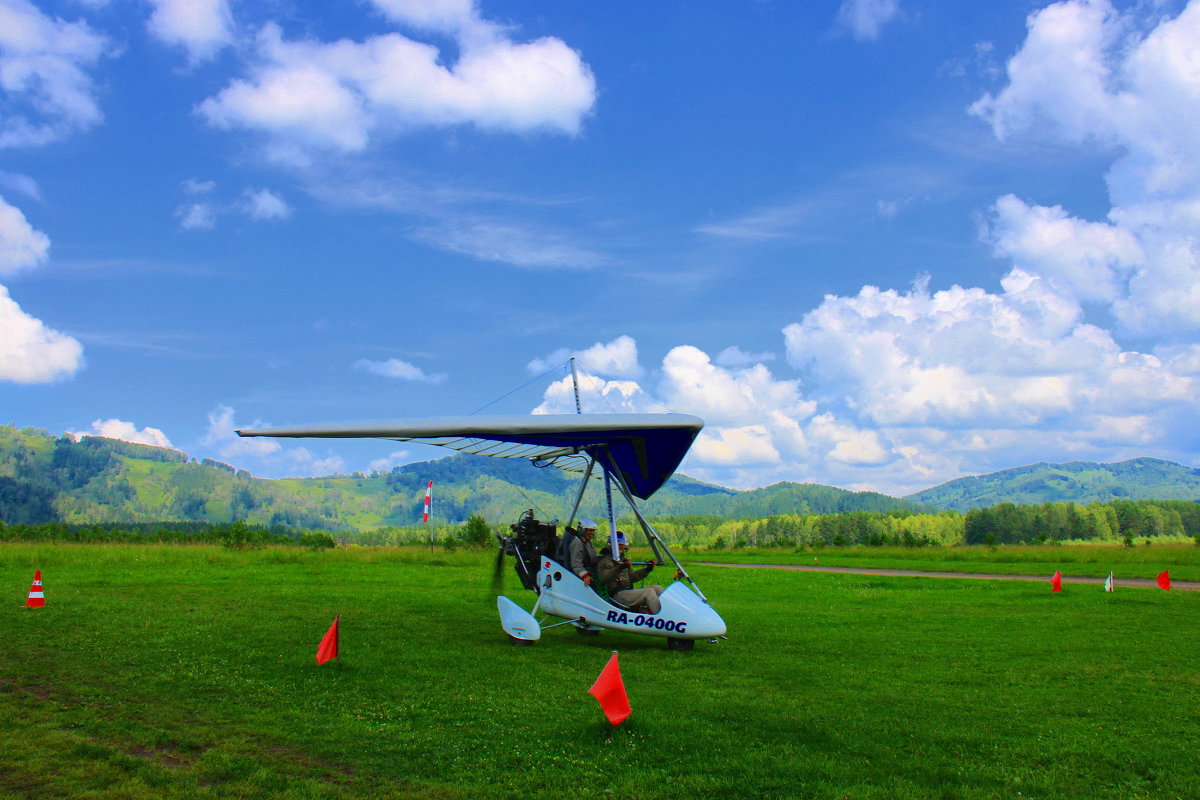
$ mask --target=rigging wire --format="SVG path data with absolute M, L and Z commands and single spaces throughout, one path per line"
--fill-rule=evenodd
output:
M 468 416 L 473 416 L 511 395 L 527 387 L 532 383 L 541 379 L 563 366 L 562 363 L 549 369 L 534 377 L 469 413 Z
M 486 403 L 473 411 L 469 412 L 466 416 L 473 416 L 492 405 L 520 390 L 526 388 L 530 384 L 545 377 L 563 365 L 558 365 L 547 370 Z M 477 395 L 446 407 L 442 411 L 434 413 L 430 416 L 449 415 L 457 409 L 466 406 L 471 403 L 478 402 L 481 397 L 485 397 L 488 395 Z
M 504 458 L 499 458 L 496 462 L 497 467 L 502 473 L 506 473 L 505 480 L 508 480 L 510 486 L 514 487 L 531 507 L 532 505 L 538 512 L 538 516 L 542 518 L 546 518 L 546 511 L 537 503 L 539 502 L 529 496 L 521 485 L 512 479 L 512 473 L 510 473 L 508 464 Z

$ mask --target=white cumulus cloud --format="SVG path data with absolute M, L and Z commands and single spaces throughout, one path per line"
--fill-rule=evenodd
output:
M 1037 128 L 1052 128 L 1055 134 L 1077 142 L 1090 138 L 1107 139 L 1114 133 L 1116 98 L 1110 91 L 1114 78 L 1111 52 L 1125 32 L 1125 24 L 1106 0 L 1079 2 L 1070 0 L 1053 4 L 1030 15 L 1027 21 L 1028 35 L 1021 49 L 1007 64 L 1008 83 L 997 95 L 987 94 L 972 105 L 970 111 L 988 120 L 1000 139 Z
M 13 275 L 22 270 L 37 266 L 46 260 L 50 245 L 50 239 L 43 233 L 33 228 L 19 209 L 10 205 L 0 196 L 0 276 Z
M 257 61 L 247 78 L 235 80 L 199 106 L 200 113 L 217 127 L 250 129 L 268 134 L 276 144 L 275 155 L 295 160 L 300 152 L 314 147 L 343 152 L 361 152 L 374 137 L 394 135 L 415 127 L 470 124 L 486 130 L 518 132 L 548 130 L 575 135 L 595 102 L 595 80 L 577 52 L 555 37 L 546 37 L 529 42 L 513 41 L 510 30 L 481 19 L 471 3 L 431 4 L 412 2 L 381 2 L 376 4 L 392 19 L 454 36 L 459 51 L 452 64 L 436 46 L 393 32 L 355 41 L 287 40 L 277 24 L 266 24 L 257 35 Z
M 1035 273 L 1053 282 L 1070 295 L 1086 301 L 1113 302 L 1124 294 L 1128 279 L 1134 270 L 1145 265 L 1145 255 L 1135 236 L 1129 231 L 1107 223 L 1089 222 L 1071 217 L 1060 207 L 1030 206 L 1011 194 L 996 200 L 991 229 L 996 255 L 1011 259 L 1018 268 Z
M 1105 0 L 1066 0 L 1030 15 L 1026 41 L 1008 63 L 1008 82 L 998 93 L 986 95 L 970 107 L 1001 139 L 1047 138 L 1069 144 L 1095 142 L 1116 154 L 1106 178 L 1112 205 L 1106 221 L 1087 221 L 1072 217 L 1059 207 L 1030 206 L 1010 196 L 996 202 L 993 235 L 998 253 L 1058 284 L 1076 299 L 1105 302 L 1123 330 L 1144 337 L 1194 337 L 1200 333 L 1200 260 L 1197 245 L 1200 228 L 1200 136 L 1200 69 L 1195 68 L 1200 44 L 1200 4 L 1191 2 L 1176 17 L 1142 19 L 1139 8 L 1119 13 Z
M 743 367 L 770 361 L 774 361 L 776 357 L 775 353 L 769 352 L 763 352 L 757 353 L 747 352 L 736 346 L 730 346 L 718 353 L 714 360 L 718 364 L 725 367 Z
M 0 120 L 0 147 L 22 147 L 43 145 L 98 124 L 102 119 L 91 78 L 85 70 L 104 54 L 108 44 L 106 38 L 81 21 L 69 22 L 48 16 L 27 0 L 0 0 L 0 96 L 5 102 L 5 113 Z
M 1007 81 L 969 109 L 1014 149 L 1027 141 L 1090 149 L 1112 160 L 1106 175 L 1111 209 L 1100 219 L 1087 219 L 1065 208 L 1005 193 L 991 207 L 984 235 L 1008 268 L 998 286 L 929 288 L 934 276 L 921 276 L 906 290 L 867 286 L 851 296 L 830 295 L 783 330 L 788 361 L 798 380 L 777 375 L 739 350 L 724 350 L 715 358 L 688 344 L 673 348 L 658 368 L 626 380 L 603 382 L 613 410 L 667 410 L 697 414 L 707 425 L 684 466 L 688 473 L 731 485 L 760 485 L 783 477 L 901 493 L 918 490 L 965 473 L 985 472 L 1046 459 L 1115 460 L 1149 454 L 1194 463 L 1200 443 L 1194 423 L 1200 405 L 1200 111 L 1200 0 L 1172 16 L 1154 4 L 1115 8 L 1106 0 L 1063 0 L 1030 14 L 1026 39 L 1007 64 Z M 799 225 L 806 208 L 790 205 L 701 230 L 726 237 L 769 238 Z M 538 411 L 572 411 L 569 382 L 559 380 L 547 392 Z M 894 19 L 895 5 L 846 4 L 844 9 L 879 10 L 878 20 Z
M 390 453 L 387 457 L 373 460 L 368 464 L 368 470 L 372 472 L 378 471 L 383 472 L 389 471 L 396 466 L 404 464 L 409 457 L 409 451 L 405 450 L 401 450 Z
M 39 320 L 25 313 L 9 295 L 6 287 L 0 285 L 0 380 L 26 384 L 51 382 L 71 376 L 83 365 L 83 350 L 81 344 L 72 337 L 49 328 Z
M 584 372 L 581 382 L 581 402 L 584 413 L 629 412 L 673 412 L 694 414 L 705 420 L 706 426 L 689 456 L 688 473 L 733 485 L 761 485 L 766 475 L 784 474 L 798 461 L 808 458 L 814 446 L 803 428 L 816 406 L 802 398 L 797 381 L 776 380 L 762 363 L 746 368 L 724 368 L 713 363 L 709 356 L 697 348 L 684 345 L 672 349 L 645 385 L 631 379 L 597 377 Z M 569 375 L 551 384 L 533 413 L 574 413 L 574 388 Z M 634 357 L 624 361 L 624 370 L 636 364 L 636 341 L 624 335 L 613 341 Z
M 564 347 L 554 351 L 543 358 L 533 359 L 526 367 L 532 373 L 541 373 L 565 362 L 574 355 L 579 369 L 612 377 L 636 377 L 641 373 L 635 339 L 626 335 L 622 335 L 607 343 L 598 342 L 583 350 L 572 350 Z
M 291 463 L 291 469 L 292 473 L 299 472 L 309 476 L 316 476 L 327 475 L 345 472 L 346 468 L 345 462 L 340 456 L 332 455 L 322 458 L 315 456 L 305 447 L 298 447 L 286 450 L 286 457 Z
M 261 457 L 277 453 L 282 449 L 280 444 L 272 439 L 255 437 L 249 438 L 241 438 L 235 433 L 238 428 L 234 420 L 234 408 L 223 405 L 219 405 L 208 414 L 208 425 L 203 444 L 216 447 L 224 458 L 243 456 Z
M 454 33 L 476 27 L 489 27 L 478 17 L 475 0 L 371 0 L 372 4 L 392 20 L 428 30 L 446 33 Z
M 208 415 L 208 426 L 202 444 L 215 450 L 221 458 L 253 472 L 259 469 L 265 469 L 299 477 L 328 475 L 345 471 L 345 464 L 341 456 L 331 455 L 323 457 L 314 454 L 306 447 L 284 447 L 275 439 L 260 437 L 241 438 L 236 435 L 236 429 L 268 427 L 265 423 L 257 420 L 250 425 L 238 425 L 235 421 L 235 409 L 222 404 L 215 407 Z
M 168 44 L 182 46 L 187 50 L 190 60 L 193 64 L 209 60 L 221 49 L 234 43 L 234 23 L 227 0 L 149 0 L 155 9 L 147 22 L 147 28 L 153 36 Z
M 739 466 L 763 464 L 775 464 L 781 461 L 780 453 L 773 444 L 770 432 L 762 425 L 750 425 L 734 428 L 716 428 L 710 431 L 702 431 L 694 444 L 692 451 L 699 462 L 716 466 Z
M 164 432 L 159 429 L 146 426 L 139 431 L 135 423 L 114 418 L 106 420 L 96 420 L 92 422 L 90 431 L 75 431 L 71 432 L 75 437 L 90 436 L 96 436 L 164 448 L 174 448 Z
M 448 376 L 444 373 L 427 373 L 415 365 L 397 358 L 392 358 L 381 361 L 374 361 L 367 359 L 361 359 L 354 363 L 354 368 L 384 377 L 411 381 L 437 384 L 445 381 Z
M 83 365 L 83 348 L 76 339 L 52 329 L 27 313 L 11 298 L 6 287 L 0 284 L 0 380 L 21 383 L 44 383 L 63 379 L 75 373 Z M 48 237 L 31 226 L 20 211 L 0 198 L 0 276 L 11 275 L 39 265 L 46 260 L 50 245 Z

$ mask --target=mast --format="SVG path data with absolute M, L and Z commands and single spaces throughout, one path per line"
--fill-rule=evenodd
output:
M 589 457 L 588 465 L 582 481 L 567 523 L 567 528 L 573 524 L 577 512 L 582 501 L 593 469 L 595 465 L 595 457 Z M 582 414 L 579 387 L 579 382 L 575 356 L 571 356 L 569 360 L 577 414 Z
M 582 414 L 580 397 L 578 373 L 576 366 L 576 360 L 573 355 L 569 360 L 574 392 L 574 397 L 577 414 Z

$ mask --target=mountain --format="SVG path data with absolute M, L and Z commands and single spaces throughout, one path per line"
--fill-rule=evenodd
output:
M 1057 464 L 1043 462 L 979 476 L 964 477 L 909 495 L 905 499 L 919 503 L 962 512 L 1006 502 L 1017 504 L 1039 504 L 1047 502 L 1073 502 L 1081 504 L 1119 500 L 1200 500 L 1200 471 L 1169 461 L 1152 458 L 1137 458 L 1110 464 L 1080 461 Z
M 56 437 L 43 430 L 0 425 L 0 521 L 12 524 L 58 521 L 75 524 L 186 521 L 221 523 L 244 519 L 247 523 L 339 531 L 413 525 L 419 518 L 427 481 L 434 480 L 434 518 L 441 523 L 459 523 L 477 512 L 493 523 L 514 522 L 523 509 L 533 508 L 541 518 L 566 517 L 578 488 L 578 476 L 552 468 L 536 468 L 527 462 L 459 454 L 367 476 L 360 473 L 305 479 L 261 479 L 213 459 L 195 460 L 183 452 L 97 437 Z M 787 513 L 825 514 L 852 511 L 923 510 L 918 503 L 869 492 L 855 492 L 814 484 L 781 483 L 749 491 L 737 491 L 677 475 L 641 507 L 646 516 L 696 516 L 763 517 Z M 580 513 L 600 517 L 604 512 L 602 482 L 592 480 Z M 623 503 L 618 503 L 618 515 L 628 513 Z

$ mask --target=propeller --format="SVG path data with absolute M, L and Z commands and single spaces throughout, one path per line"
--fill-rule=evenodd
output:
M 491 592 L 492 596 L 502 594 L 504 587 L 505 559 L 506 553 L 505 540 L 501 537 L 497 535 L 498 543 L 498 547 L 491 580 Z

